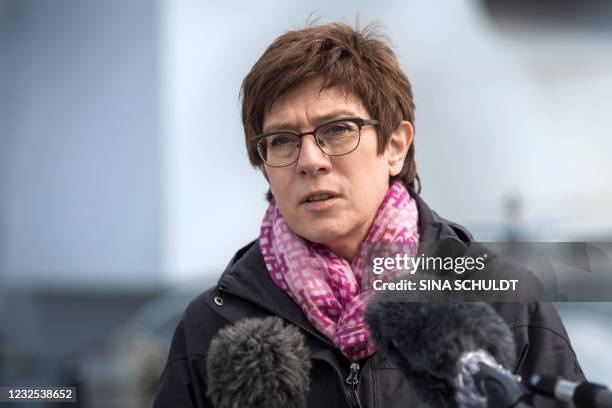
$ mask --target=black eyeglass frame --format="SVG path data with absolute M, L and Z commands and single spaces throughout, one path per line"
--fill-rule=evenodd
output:
M 312 135 L 317 145 L 323 153 L 329 156 L 340 156 L 349 154 L 356 150 L 359 145 L 361 136 L 361 127 L 370 125 L 375 126 L 379 124 L 378 120 L 372 119 L 365 119 L 358 117 L 343 117 L 323 123 L 310 131 L 304 132 L 298 132 L 291 130 L 286 130 L 280 129 L 253 136 L 252 140 L 261 159 L 267 166 L 279 168 L 289 166 L 298 161 L 302 145 L 301 138 L 306 135 Z M 339 154 L 330 154 L 326 152 L 320 144 L 316 136 L 317 131 L 323 127 L 328 126 L 337 122 L 344 122 L 346 121 L 350 121 L 356 124 L 358 127 L 359 134 L 357 143 L 353 149 L 345 153 Z M 259 142 L 264 138 L 272 135 L 281 134 L 288 134 L 286 133 L 294 135 L 299 139 L 298 152 L 295 160 L 289 164 L 278 166 L 267 163 L 258 147 Z

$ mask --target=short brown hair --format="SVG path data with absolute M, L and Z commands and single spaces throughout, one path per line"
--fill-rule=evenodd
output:
M 394 53 L 376 27 L 354 28 L 344 23 L 332 23 L 290 31 L 277 38 L 267 49 L 244 79 L 241 90 L 242 102 L 242 118 L 248 155 L 252 165 L 260 168 L 263 164 L 251 137 L 262 132 L 264 116 L 275 102 L 287 92 L 310 78 L 322 77 L 321 90 L 338 87 L 358 98 L 374 119 L 378 119 L 378 155 L 383 153 L 391 134 L 404 119 L 414 124 L 414 105 L 410 81 L 402 70 Z M 402 171 L 390 180 L 401 179 L 406 186 L 419 192 L 420 184 L 415 161 L 414 141 L 408 151 Z M 272 195 L 268 190 L 268 201 Z

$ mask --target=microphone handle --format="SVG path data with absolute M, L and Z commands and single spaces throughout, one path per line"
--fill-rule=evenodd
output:
M 612 408 L 612 392 L 605 387 L 600 385 L 586 382 L 577 385 L 573 399 L 574 402 L 578 408 Z
M 540 375 L 536 374 L 531 376 L 528 383 L 530 388 L 537 393 L 562 401 L 573 401 L 577 408 L 612 408 L 612 392 L 606 387 L 598 384 L 586 382 L 580 383 L 571 382 L 566 380 L 551 376 Z
M 603 390 L 605 391 L 601 391 L 596 395 L 595 400 L 596 406 L 602 408 L 612 408 L 612 393 L 608 390 Z

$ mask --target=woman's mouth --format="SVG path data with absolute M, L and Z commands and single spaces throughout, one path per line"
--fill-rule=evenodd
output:
M 324 193 L 320 194 L 317 194 L 309 196 L 306 198 L 306 202 L 313 202 L 326 200 L 334 197 L 332 194 Z
M 302 205 L 308 209 L 314 211 L 319 211 L 324 210 L 328 208 L 336 202 L 338 196 L 332 193 L 322 192 L 308 195 L 303 201 Z

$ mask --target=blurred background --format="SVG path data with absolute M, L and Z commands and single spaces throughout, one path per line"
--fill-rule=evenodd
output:
M 413 86 L 416 105 L 416 154 L 426 202 L 444 217 L 467 225 L 479 240 L 582 241 L 612 241 L 612 120 L 609 112 L 612 93 L 612 2 L 601 0 L 529 0 L 353 1 L 252 2 L 187 0 L 0 0 L 0 385 L 78 385 L 78 407 L 148 407 L 166 357 L 172 332 L 188 302 L 214 283 L 235 250 L 256 237 L 265 208 L 266 181 L 248 164 L 240 120 L 239 89 L 243 77 L 272 40 L 289 29 L 300 28 L 313 19 L 382 24 Z M 606 303 L 567 303 L 558 305 L 588 379 L 612 385 L 612 307 Z

